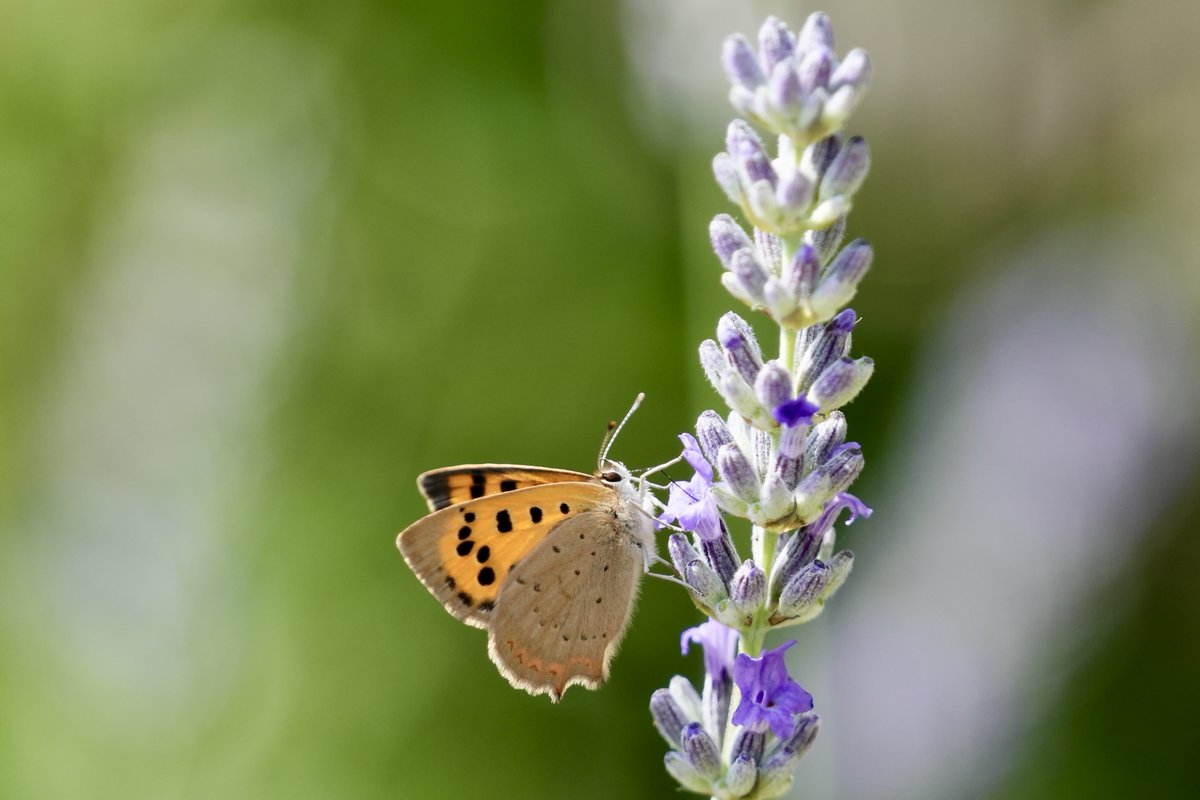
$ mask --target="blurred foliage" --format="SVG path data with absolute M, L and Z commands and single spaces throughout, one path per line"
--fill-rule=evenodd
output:
M 293 234 L 298 250 L 283 291 L 294 309 L 244 437 L 228 442 L 228 491 L 214 577 L 196 601 L 203 608 L 172 648 L 193 669 L 179 696 L 150 685 L 131 691 L 77 660 L 39 573 L 20 575 L 5 588 L 0 681 L 0 795 L 7 797 L 661 797 L 673 791 L 646 708 L 650 692 L 679 671 L 699 672 L 699 658 L 680 658 L 675 637 L 698 617 L 679 590 L 648 580 L 634 625 L 603 692 L 571 691 L 560 707 L 510 690 L 487 660 L 483 634 L 452 622 L 410 574 L 393 546 L 395 533 L 424 512 L 413 479 L 423 468 L 495 460 L 589 470 L 608 418 L 620 415 L 638 390 L 649 396 L 614 453 L 632 467 L 658 463 L 678 450 L 675 438 L 708 403 L 693 348 L 726 306 L 704 236 L 707 219 L 726 205 L 706 174 L 709 152 L 667 153 L 648 144 L 632 116 L 617 5 L 579 2 L 282 4 L 201 2 L 178 8 L 134 0 L 95 6 L 60 0 L 0 7 L 0 497 L 6 558 L 35 547 L 31 511 L 44 502 L 43 399 L 58 386 L 75 316 L 102 275 L 104 234 L 131 181 L 136 145 L 161 119 L 193 120 L 201 133 L 217 114 L 277 120 L 259 130 L 265 152 L 320 153 L 327 163 L 277 187 L 281 197 L 306 197 Z M 947 152 L 915 115 L 891 122 L 865 116 L 877 166 L 861 196 L 850 234 L 869 234 L 882 258 L 855 307 L 866 320 L 855 349 L 874 356 L 881 370 L 854 410 L 855 435 L 873 460 L 862 493 L 883 473 L 917 348 L 955 292 L 974 277 L 960 267 L 981 242 L 1042 217 L 1088 213 L 1124 197 L 1119 157 L 1097 191 L 1093 161 L 1055 184 L 987 181 L 1004 167 L 987 163 L 939 182 L 946 163 L 967 164 L 979 151 Z M 1129 582 L 1140 588 L 1109 637 L 1032 734 L 1038 743 L 994 797 L 1196 796 L 1200 787 L 1185 727 L 1200 706 L 1190 680 L 1199 666 L 1194 502 L 1159 519 L 1156 551 Z M 212 307 L 212 326 L 232 325 L 237 310 Z M 853 544 L 862 553 L 887 525 L 877 523 Z M 159 653 L 133 654 L 152 673 Z M 853 35 L 854 16 L 836 21 Z

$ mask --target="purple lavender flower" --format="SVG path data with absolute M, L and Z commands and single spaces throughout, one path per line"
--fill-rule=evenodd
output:
M 813 709 L 813 697 L 788 676 L 783 654 L 786 650 L 797 643 L 794 639 L 777 648 L 765 651 L 759 659 L 740 653 L 734 662 L 733 677 L 741 693 L 741 700 L 731 719 L 734 724 L 760 730 L 770 729 L 779 739 L 786 739 L 794 732 L 796 715 Z
M 723 681 L 732 673 L 739 635 L 737 631 L 728 627 L 710 618 L 700 625 L 685 630 L 681 637 L 681 650 L 685 656 L 689 650 L 689 643 L 694 642 L 703 646 L 706 673 L 713 681 Z
M 845 524 L 849 525 L 854 523 L 859 517 L 868 518 L 872 515 L 873 510 L 857 497 L 847 492 L 841 492 L 827 502 L 823 509 L 820 517 L 813 523 L 813 527 L 823 532 L 831 528 L 842 510 L 849 509 L 850 517 Z
M 685 433 L 679 436 L 684 445 L 683 457 L 697 471 L 687 483 L 672 482 L 669 488 L 668 502 L 658 519 L 665 523 L 676 522 L 686 530 L 693 531 L 704 541 L 712 541 L 723 536 L 720 513 L 712 494 L 713 468 L 705 459 L 695 438 L 691 434 Z

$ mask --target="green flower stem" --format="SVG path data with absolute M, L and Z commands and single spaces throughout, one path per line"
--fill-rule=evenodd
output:
M 780 326 L 779 360 L 780 364 L 791 373 L 793 370 L 795 351 L 795 346 L 797 331 L 791 329 L 786 326 Z

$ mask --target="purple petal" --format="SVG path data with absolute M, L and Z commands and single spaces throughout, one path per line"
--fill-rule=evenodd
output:
M 813 700 L 812 695 L 795 682 L 790 681 L 771 696 L 777 707 L 785 709 L 792 715 L 812 710 L 813 706 Z
M 711 482 L 713 475 L 713 468 L 704 457 L 696 438 L 691 433 L 682 433 L 679 437 L 684 446 L 683 457 L 694 470 L 707 481 Z
M 758 660 L 751 657 L 744 653 L 739 653 L 734 661 L 733 670 L 733 679 L 743 694 L 743 705 L 751 688 L 755 683 L 758 677 L 760 664 Z
M 770 710 L 765 713 L 766 720 L 772 732 L 781 740 L 786 740 L 794 732 L 795 724 L 793 716 L 778 708 Z
M 818 406 L 809 401 L 802 395 L 796 399 L 781 404 L 773 409 L 773 415 L 776 421 L 790 428 L 801 424 L 806 425 L 811 424 L 813 414 L 818 411 Z

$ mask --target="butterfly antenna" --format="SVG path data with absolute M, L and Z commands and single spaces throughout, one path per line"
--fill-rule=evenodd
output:
M 608 430 L 603 440 L 597 464 L 598 468 L 602 470 L 610 449 L 622 429 L 632 415 L 639 407 L 645 397 L 645 393 L 639 393 L 627 413 L 619 424 L 612 422 L 609 423 Z

